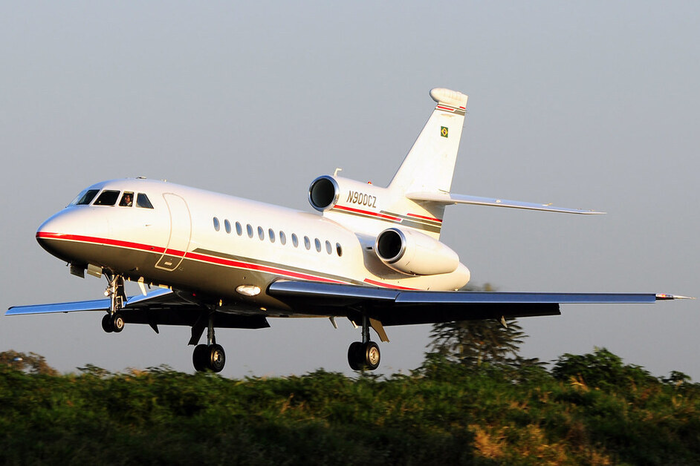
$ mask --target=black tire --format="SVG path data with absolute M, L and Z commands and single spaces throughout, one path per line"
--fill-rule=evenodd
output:
M 348 361 L 350 366 L 352 370 L 362 370 L 364 365 L 363 346 L 361 342 L 353 342 L 350 346 L 348 350 Z
M 102 318 L 102 329 L 107 333 L 112 333 L 114 330 L 112 323 L 111 315 L 107 314 Z
M 363 345 L 362 352 L 364 368 L 368 370 L 374 370 L 378 368 L 380 363 L 381 357 L 380 351 L 377 343 L 372 341 L 368 341 Z
M 226 359 L 224 350 L 222 346 L 217 344 L 209 346 L 209 351 L 208 368 L 217 373 L 223 370 L 225 363 L 225 359 Z
M 116 313 L 111 317 L 113 332 L 117 333 L 121 332 L 124 328 L 125 324 L 123 317 L 120 313 Z
M 201 372 L 205 371 L 208 367 L 209 351 L 209 346 L 201 344 L 196 346 L 193 353 L 193 364 L 196 371 Z

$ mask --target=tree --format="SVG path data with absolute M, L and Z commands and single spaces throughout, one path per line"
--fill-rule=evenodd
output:
M 523 359 L 518 354 L 520 345 L 526 336 L 521 327 L 515 320 L 508 320 L 505 325 L 499 320 L 477 320 L 475 321 L 456 321 L 433 324 L 430 336 L 432 340 L 428 346 L 431 350 L 430 354 L 437 354 L 443 356 L 449 361 L 472 366 L 478 366 L 484 363 L 512 365 L 516 366 L 527 365 L 539 365 L 538 359 Z M 477 288 L 468 288 L 469 291 L 494 291 L 490 284 Z
M 588 386 L 597 387 L 615 387 L 619 388 L 637 385 L 644 385 L 656 380 L 649 372 L 640 366 L 623 363 L 622 359 L 605 348 L 595 348 L 594 352 L 582 355 L 564 354 L 557 359 L 551 372 L 556 379 L 564 381 L 579 380 Z M 682 378 L 686 374 L 678 373 Z
M 430 334 L 432 341 L 429 346 L 431 350 L 444 356 L 449 360 L 469 365 L 480 365 L 484 362 L 495 363 L 509 363 L 517 360 L 519 347 L 525 335 L 517 321 L 511 320 L 505 328 L 500 322 L 493 320 L 480 320 L 478 321 L 458 321 L 434 324 Z
M 50 375 L 54 376 L 59 372 L 47 364 L 44 357 L 40 355 L 31 352 L 27 354 L 10 350 L 0 353 L 0 365 L 6 365 L 15 369 L 35 374 Z

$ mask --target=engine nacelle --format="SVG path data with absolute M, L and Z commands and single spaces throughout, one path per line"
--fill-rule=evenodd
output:
M 317 178 L 312 182 L 309 188 L 309 201 L 312 207 L 317 210 L 322 212 L 331 208 L 338 202 L 340 193 L 340 188 L 337 181 L 331 176 L 324 175 Z
M 450 273 L 456 270 L 460 263 L 458 255 L 443 243 L 417 231 L 408 229 L 388 228 L 378 235 L 375 244 L 375 251 L 380 260 L 389 267 L 399 272 L 414 275 L 429 275 Z
M 324 212 L 331 209 L 337 205 L 342 208 L 358 209 L 369 212 L 379 212 L 382 205 L 388 201 L 387 189 L 346 178 L 324 175 L 313 180 L 309 188 L 309 201 L 312 207 L 320 212 Z

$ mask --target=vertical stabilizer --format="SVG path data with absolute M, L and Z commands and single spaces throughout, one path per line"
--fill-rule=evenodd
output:
M 459 92 L 436 87 L 429 92 L 437 104 L 432 114 L 388 187 L 384 188 L 336 176 L 324 175 L 313 181 L 309 190 L 309 203 L 325 216 L 346 226 L 354 231 L 373 238 L 389 227 L 394 226 L 418 231 L 439 241 L 445 205 L 455 202 L 445 202 L 445 196 L 449 199 L 449 194 L 466 111 L 467 96 Z
M 435 88 L 430 91 L 430 95 L 437 104 L 431 116 L 388 187 L 391 191 L 400 192 L 404 194 L 412 192 L 441 192 L 446 193 L 450 191 L 456 159 L 462 131 L 468 96 L 456 91 L 442 88 Z

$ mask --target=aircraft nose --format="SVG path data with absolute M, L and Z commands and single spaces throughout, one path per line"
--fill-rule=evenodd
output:
M 68 226 L 68 222 L 64 211 L 61 211 L 48 219 L 41 224 L 36 233 L 36 239 L 40 246 L 53 255 L 65 259 L 62 252 L 64 248 L 60 246 L 70 235 Z
M 40 225 L 36 233 L 36 238 L 41 247 L 51 254 L 63 260 L 70 262 L 80 260 L 81 255 L 79 250 L 85 239 L 89 237 L 89 232 L 85 231 L 88 224 L 83 217 L 86 212 L 81 212 L 74 208 L 69 207 L 52 216 Z

